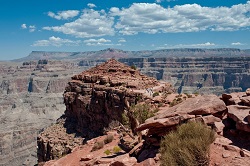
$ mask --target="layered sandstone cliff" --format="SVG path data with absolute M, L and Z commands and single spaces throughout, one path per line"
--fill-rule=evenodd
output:
M 37 162 L 37 134 L 44 128 L 52 124 L 62 115 L 65 110 L 65 106 L 63 102 L 63 92 L 74 71 L 77 71 L 77 67 L 73 69 L 72 63 L 47 61 L 46 65 L 38 61 L 30 62 L 16 63 L 0 63 L 0 126 L 0 165 L 3 166 L 7 165 L 11 166 L 26 165 L 35 165 Z
M 125 59 L 118 60 L 129 65 L 133 64 L 139 68 L 143 74 L 155 77 L 159 80 L 165 80 L 171 82 L 178 91 L 180 93 L 194 93 L 196 92 L 204 94 L 211 94 L 211 93 L 219 95 L 225 92 L 229 93 L 234 92 L 245 91 L 250 85 L 249 81 L 250 79 L 250 57 L 204 57 L 188 58 L 190 57 L 182 58 L 174 57 L 172 58 L 147 58 Z
M 155 79 L 146 76 L 140 73 L 140 72 L 113 59 L 111 59 L 106 62 L 72 77 L 72 78 L 64 93 L 64 101 L 66 106 L 64 127 L 66 128 L 65 132 L 66 132 L 65 136 L 70 140 L 67 134 L 75 133 L 79 136 L 83 137 L 86 139 L 95 137 L 103 134 L 105 128 L 108 128 L 111 123 L 115 121 L 121 122 L 123 113 L 129 110 L 129 107 L 147 99 L 148 98 L 152 98 L 153 92 L 163 92 L 163 91 L 171 93 L 174 89 L 168 83 L 161 83 Z M 61 157 L 61 152 L 64 154 L 67 153 L 68 144 L 73 144 L 77 145 L 76 140 L 71 143 L 61 144 L 60 148 L 54 146 L 57 134 L 52 131 L 53 126 L 48 128 L 38 136 L 38 158 L 40 162 Z M 71 152 L 75 146 L 70 146 L 70 150 Z M 62 140 L 58 141 L 62 143 Z

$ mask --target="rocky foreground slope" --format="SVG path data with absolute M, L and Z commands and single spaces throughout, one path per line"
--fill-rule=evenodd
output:
M 40 163 L 41 162 L 53 159 L 44 165 L 63 165 L 69 162 L 78 165 L 114 165 L 118 164 L 123 165 L 160 165 L 160 160 L 159 149 L 161 138 L 170 131 L 175 130 L 178 125 L 191 121 L 195 121 L 205 123 L 216 131 L 218 135 L 213 145 L 211 145 L 211 154 L 216 153 L 217 156 L 211 155 L 210 162 L 213 165 L 240 165 L 247 166 L 250 161 L 250 148 L 249 144 L 250 136 L 249 125 L 250 127 L 249 111 L 250 107 L 249 98 L 249 89 L 245 92 L 229 94 L 223 94 L 221 98 L 214 95 L 195 96 L 193 95 L 175 95 L 175 100 L 168 98 L 172 95 L 173 90 L 169 84 L 159 82 L 152 78 L 148 78 L 137 71 L 112 59 L 107 62 L 73 77 L 66 89 L 64 96 L 66 107 L 65 116 L 59 120 L 57 124 L 51 126 L 44 130 L 38 137 L 38 155 Z M 98 151 L 93 151 L 94 145 L 104 138 L 95 136 L 102 135 L 106 129 L 110 129 L 110 124 L 115 121 L 122 121 L 125 112 L 128 117 L 131 127 L 134 132 L 127 132 L 126 128 L 119 123 L 113 129 L 114 141 L 110 144 L 104 145 Z M 153 117 L 149 118 L 143 123 L 140 124 L 133 115 L 134 110 L 132 105 L 143 105 L 149 104 L 149 112 L 154 112 L 158 110 Z M 107 151 L 119 145 L 123 150 L 114 154 L 106 154 Z M 69 156 L 65 154 L 72 152 Z
M 204 123 L 214 129 L 217 133 L 216 139 L 210 147 L 210 159 L 209 161 L 211 166 L 223 165 L 234 166 L 248 166 L 250 161 L 250 148 L 249 144 L 250 136 L 249 128 L 250 124 L 249 117 L 249 106 L 242 106 L 243 103 L 239 103 L 235 105 L 226 105 L 224 101 L 238 101 L 242 98 L 249 97 L 245 92 L 240 94 L 224 94 L 221 99 L 214 95 L 200 96 L 194 98 L 190 98 L 175 106 L 169 108 L 165 107 L 160 107 L 160 110 L 154 117 L 147 119 L 145 123 L 137 127 L 136 130 L 139 131 L 146 130 L 143 133 L 142 141 L 139 143 L 127 136 L 121 136 L 118 131 L 114 131 L 108 134 L 113 134 L 114 140 L 96 151 L 91 151 L 97 142 L 106 138 L 104 137 L 98 137 L 88 141 L 83 145 L 77 147 L 68 155 L 57 160 L 53 160 L 45 163 L 46 166 L 71 164 L 78 165 L 104 165 L 108 166 L 119 165 L 134 166 L 153 165 L 160 165 L 161 161 L 159 151 L 161 137 L 170 131 L 175 130 L 176 126 L 189 121 L 195 121 Z M 119 145 L 122 147 L 126 147 L 129 149 L 124 149 L 118 153 L 105 154 L 105 152 L 110 151 Z

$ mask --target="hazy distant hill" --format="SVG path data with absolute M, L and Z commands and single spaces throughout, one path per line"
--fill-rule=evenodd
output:
M 69 60 L 86 59 L 90 60 L 91 59 L 108 59 L 113 57 L 116 58 L 138 58 L 149 57 L 153 58 L 166 57 L 197 57 L 220 56 L 250 56 L 250 49 L 246 50 L 243 50 L 231 48 L 208 49 L 191 48 L 175 49 L 150 50 L 140 51 L 125 51 L 117 49 L 108 48 L 108 49 L 98 51 L 78 52 L 54 52 L 38 51 L 34 51 L 30 53 L 27 57 L 22 58 L 13 60 L 18 62 L 25 61 L 45 59 L 54 60 Z

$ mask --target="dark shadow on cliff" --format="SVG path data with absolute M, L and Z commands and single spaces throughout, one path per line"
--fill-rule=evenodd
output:
M 250 133 L 248 132 L 236 130 L 236 124 L 232 119 L 228 118 L 226 122 L 224 120 L 224 124 L 225 122 L 227 126 L 224 128 L 223 135 L 226 139 L 227 138 L 233 142 L 230 144 L 238 147 L 242 149 L 246 149 L 246 150 L 250 151 Z

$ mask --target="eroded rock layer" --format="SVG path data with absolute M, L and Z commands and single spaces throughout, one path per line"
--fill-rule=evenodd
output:
M 113 59 L 111 59 L 106 62 L 82 73 L 74 76 L 72 78 L 64 93 L 64 101 L 66 106 L 64 127 L 67 128 L 66 132 L 70 135 L 69 124 L 75 131 L 74 132 L 83 137 L 88 138 L 92 138 L 103 134 L 104 129 L 108 127 L 113 121 L 122 121 L 122 115 L 126 109 L 127 111 L 131 105 L 143 100 L 151 95 L 148 91 L 160 91 L 173 92 L 173 88 L 169 84 L 165 83 L 163 84 L 159 82 L 154 78 L 148 77 L 140 73 L 140 72 Z M 39 135 L 38 142 L 39 149 L 38 154 L 39 161 L 43 161 L 60 157 L 56 152 L 55 147 L 51 144 L 56 136 L 55 134 L 49 134 L 50 127 Z M 62 144 L 61 148 L 64 153 L 67 147 Z M 75 147 L 71 147 L 72 150 Z
M 159 80 L 164 80 L 173 84 L 179 93 L 191 93 L 198 92 L 202 94 L 211 94 L 211 93 L 219 95 L 226 92 L 228 93 L 235 92 L 245 91 L 250 86 L 250 82 L 247 80 L 250 80 L 250 57 L 183 57 L 161 58 L 145 58 L 123 59 L 118 60 L 129 65 L 135 65 L 140 69 L 142 73 L 156 78 Z

